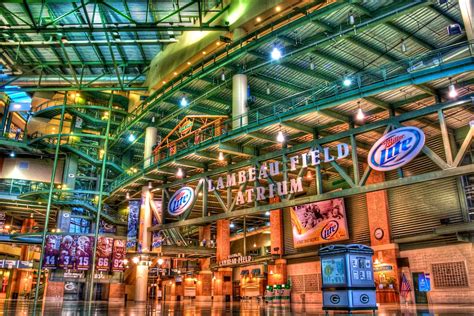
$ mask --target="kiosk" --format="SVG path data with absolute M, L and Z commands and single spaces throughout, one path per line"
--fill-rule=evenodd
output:
M 358 244 L 351 244 L 349 245 L 332 245 L 320 249 L 319 254 L 321 258 L 322 292 L 323 290 L 323 310 L 371 310 L 375 312 L 377 308 L 375 286 L 373 275 L 372 257 L 374 252 L 370 247 Z

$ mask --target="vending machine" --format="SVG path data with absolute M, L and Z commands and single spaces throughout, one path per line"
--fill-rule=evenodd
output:
M 349 245 L 332 245 L 320 249 L 319 254 L 321 258 L 322 292 L 323 290 L 323 310 L 373 310 L 377 310 L 375 286 L 373 274 L 372 258 L 374 251 L 368 246 L 357 244 L 351 244 Z

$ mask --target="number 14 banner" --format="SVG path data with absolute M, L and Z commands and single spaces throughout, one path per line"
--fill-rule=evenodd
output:
M 98 239 L 97 249 L 96 256 L 97 261 L 97 265 L 96 267 L 97 271 L 109 271 L 113 245 L 113 238 L 100 236 Z

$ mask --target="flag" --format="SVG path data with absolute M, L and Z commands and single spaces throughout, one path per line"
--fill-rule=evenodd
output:
M 400 296 L 401 296 L 406 300 L 411 291 L 411 287 L 404 273 L 402 273 L 402 279 L 400 289 Z

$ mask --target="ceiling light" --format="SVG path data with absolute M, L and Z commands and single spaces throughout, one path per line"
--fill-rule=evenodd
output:
M 449 78 L 450 82 L 448 89 L 448 94 L 450 98 L 455 98 L 459 95 L 458 94 L 455 84 L 451 82 L 451 78 Z
M 152 182 L 148 182 L 148 188 L 151 189 L 152 189 Z
M 359 107 L 357 111 L 356 118 L 356 120 L 361 121 L 363 121 L 365 119 L 365 115 L 361 107 Z
M 163 263 L 163 259 L 161 258 L 159 258 L 157 262 L 158 262 L 158 265 L 162 265 Z
M 186 107 L 188 104 L 188 102 L 184 94 L 181 99 L 180 104 L 182 107 Z
M 13 158 L 17 155 L 14 154 L 16 153 L 12 151 L 9 156 Z
M 181 168 L 178 168 L 176 175 L 178 178 L 182 178 L 183 176 L 183 172 Z
M 138 264 L 140 260 L 139 257 L 135 257 L 131 260 L 136 264 Z
M 256 19 L 257 23 L 260 23 L 262 21 L 261 17 L 257 17 Z
M 220 78 L 221 76 L 221 81 L 225 81 L 226 79 L 225 73 L 224 69 L 221 69 L 221 74 Z
M 188 61 L 187 64 L 190 65 L 191 65 L 191 62 Z
M 257 246 L 257 245 L 254 241 L 253 247 L 256 248 Z
M 130 195 L 128 191 L 126 194 L 126 198 L 127 200 L 130 199 Z
M 136 138 L 134 134 L 130 134 L 128 138 L 129 142 L 134 142 Z
M 313 176 L 310 170 L 308 170 L 307 173 L 306 177 L 308 180 L 312 180 Z
M 353 13 L 351 12 L 353 11 L 349 11 L 348 20 L 348 21 L 350 25 L 354 25 L 355 23 L 355 17 Z
M 271 53 L 271 56 L 273 60 L 279 60 L 282 56 L 282 54 L 280 50 L 276 47 L 274 47 Z
M 231 228 L 235 228 L 235 224 L 231 222 L 229 226 Z
M 280 130 L 277 135 L 276 140 L 281 143 L 283 143 L 285 140 L 285 138 L 282 131 Z
M 267 83 L 266 88 L 266 94 L 269 95 L 271 94 L 270 84 Z
M 202 54 L 205 55 L 206 53 L 206 51 L 203 51 Z
M 162 81 L 163 84 L 166 84 L 166 81 Z
M 315 65 L 313 61 L 313 59 L 311 56 L 310 61 L 310 70 L 314 70 L 315 69 Z
M 402 38 L 401 45 L 401 50 L 404 54 L 405 53 L 408 51 L 408 47 L 405 40 L 403 39 Z
M 225 160 L 224 159 L 224 156 L 222 152 L 219 152 L 218 160 L 219 159 L 221 161 Z
M 282 11 L 281 10 L 281 6 L 276 6 L 275 10 L 278 12 Z
M 346 87 L 349 87 L 352 83 L 352 81 L 350 77 L 346 76 L 343 81 L 343 85 Z
M 474 120 L 472 120 L 469 122 L 470 128 L 474 128 Z
M 265 214 L 265 216 L 270 216 L 270 211 L 266 211 Z

